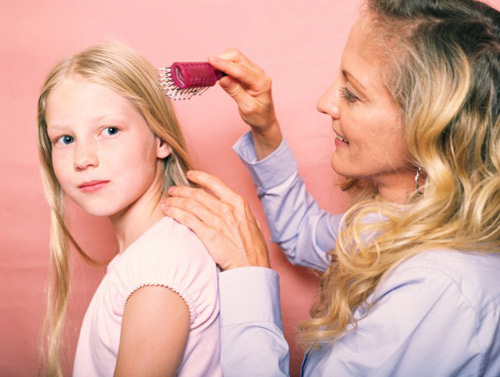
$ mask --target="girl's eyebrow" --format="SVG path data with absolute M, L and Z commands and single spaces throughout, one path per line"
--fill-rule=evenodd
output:
M 118 119 L 118 118 L 122 119 L 126 118 L 126 115 L 122 113 L 110 113 L 112 114 L 107 114 L 94 117 L 91 120 L 92 123 L 97 123 L 103 120 L 104 119 L 109 118 Z M 47 123 L 47 130 L 48 128 L 55 129 L 61 129 L 66 128 L 70 125 L 69 124 L 61 123 Z
M 97 123 L 107 118 L 115 118 L 113 119 L 119 118 L 123 118 L 126 116 L 122 113 L 110 113 L 112 114 L 107 114 L 99 116 L 97 116 L 91 119 L 92 123 Z
M 55 123 L 47 123 L 47 131 L 54 130 L 54 131 L 61 130 L 61 131 L 66 129 L 68 127 L 63 124 Z

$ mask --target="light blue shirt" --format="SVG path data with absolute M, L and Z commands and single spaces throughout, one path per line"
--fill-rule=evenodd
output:
M 500 253 L 489 254 L 440 249 L 435 249 L 420 254 L 402 263 L 391 272 L 368 300 L 375 305 L 366 313 L 360 309 L 356 310 L 357 325 L 336 342 L 317 350 L 308 351 L 302 366 L 302 376 L 310 377 L 333 376 L 426 376 L 483 376 L 500 377 Z M 288 346 L 282 333 L 279 293 L 279 277 L 275 271 L 263 268 L 251 267 L 221 272 L 220 283 L 222 337 L 222 363 L 224 376 L 289 376 Z M 292 263 L 323 270 L 327 268 L 326 252 L 333 246 L 340 218 L 322 211 L 306 190 L 303 182 L 297 174 L 297 166 L 294 158 L 285 142 L 271 155 L 257 162 L 251 136 L 247 134 L 236 143 L 235 149 L 249 170 L 258 190 L 272 234 L 272 241 L 278 243 Z

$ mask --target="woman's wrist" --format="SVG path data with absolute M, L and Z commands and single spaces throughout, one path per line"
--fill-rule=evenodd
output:
M 275 121 L 272 125 L 268 127 L 264 130 L 262 129 L 252 128 L 252 135 L 256 153 L 257 159 L 261 160 L 274 152 L 280 145 L 283 139 L 279 124 Z
M 240 268 L 249 267 L 258 267 L 271 268 L 268 256 L 267 255 L 255 255 L 250 259 L 252 260 L 244 259 L 230 262 L 223 265 L 218 263 L 222 271 L 227 271 Z

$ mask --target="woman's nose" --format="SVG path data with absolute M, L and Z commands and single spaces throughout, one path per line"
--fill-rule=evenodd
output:
M 75 170 L 79 171 L 84 170 L 90 167 L 98 167 L 98 158 L 95 146 L 90 143 L 80 143 L 76 142 L 74 153 L 74 166 Z
M 317 108 L 319 112 L 329 115 L 334 119 L 338 119 L 340 115 L 339 107 L 338 106 L 340 93 L 338 89 L 337 83 L 335 82 L 320 98 L 317 104 Z

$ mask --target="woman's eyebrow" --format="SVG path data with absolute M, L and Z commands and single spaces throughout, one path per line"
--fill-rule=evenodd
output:
M 343 75 L 349 82 L 353 83 L 355 87 L 359 90 L 363 92 L 366 92 L 366 87 L 358 80 L 348 71 L 344 69 L 341 70 L 343 71 L 341 71 Z

